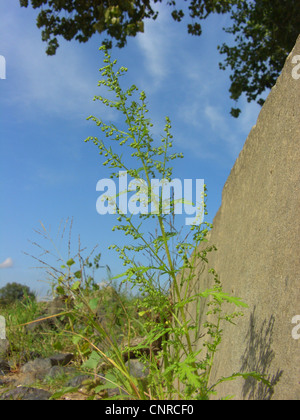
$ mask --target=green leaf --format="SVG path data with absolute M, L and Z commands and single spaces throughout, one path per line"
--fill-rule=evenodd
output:
M 59 340 L 57 343 L 56 341 L 53 345 L 53 347 L 55 350 L 60 352 L 63 351 L 63 346 L 61 342 Z
M 78 290 L 80 288 L 81 282 L 79 281 L 77 281 L 72 285 L 71 290 L 74 291 Z
M 198 388 L 200 384 L 200 379 L 196 369 L 195 368 L 190 362 L 187 358 L 184 362 L 180 364 L 179 377 L 183 382 L 187 379 L 190 386 L 193 386 L 194 388 Z
M 199 293 L 197 296 L 203 297 L 208 298 L 206 297 L 212 296 L 218 300 L 222 302 L 223 301 L 227 301 L 227 302 L 235 304 L 237 307 L 241 307 L 248 308 L 248 305 L 241 301 L 241 298 L 232 296 L 226 293 L 212 289 L 208 289 L 203 292 Z
M 98 393 L 104 390 L 114 389 L 118 386 L 116 384 L 108 381 L 106 381 L 105 384 L 100 385 L 98 386 L 94 389 L 95 393 Z
M 80 269 L 78 272 L 77 270 L 74 274 L 75 278 L 80 279 L 82 278 L 82 274 Z
M 72 341 L 74 345 L 78 345 L 78 343 L 83 339 L 79 336 L 76 335 L 72 337 Z
M 66 263 L 68 267 L 70 267 L 75 264 L 75 262 L 72 258 L 68 260 L 67 263 Z
M 92 311 L 95 311 L 97 309 L 99 302 L 100 298 L 94 298 L 89 301 L 89 305 Z
M 65 291 L 63 287 L 62 286 L 58 286 L 56 289 L 56 293 L 60 295 L 64 295 L 65 293 Z
M 79 387 L 66 387 L 61 390 L 54 393 L 50 398 L 50 400 L 53 400 L 61 398 L 62 396 L 67 394 L 69 393 L 73 393 L 78 391 Z
M 90 356 L 88 360 L 84 362 L 82 366 L 85 368 L 90 369 L 96 369 L 98 365 L 101 360 L 101 356 L 95 351 L 93 351 Z

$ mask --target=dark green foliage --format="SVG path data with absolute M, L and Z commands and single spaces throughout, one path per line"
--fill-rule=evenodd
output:
M 274 85 L 281 71 L 287 56 L 293 47 L 300 32 L 300 0 L 184 0 L 188 3 L 189 15 L 192 20 L 187 25 L 188 34 L 200 36 L 202 32 L 200 21 L 204 20 L 212 14 L 230 14 L 233 25 L 223 30 L 235 36 L 235 45 L 230 47 L 225 43 L 218 47 L 220 53 L 226 55 L 224 63 L 220 63 L 220 68 L 224 70 L 228 67 L 232 70 L 230 92 L 230 97 L 237 102 L 243 92 L 249 101 L 257 100 L 258 104 L 263 105 L 264 101 L 260 95 Z M 95 33 L 104 34 L 108 36 L 102 43 L 107 46 L 112 47 L 112 40 L 116 40 L 116 47 L 125 47 L 128 36 L 136 36 L 139 32 L 143 32 L 145 19 L 156 19 L 158 14 L 153 7 L 153 3 L 164 3 L 172 7 L 171 15 L 175 21 L 181 22 L 185 16 L 185 11 L 179 8 L 183 6 L 182 1 L 168 0 L 154 0 L 151 4 L 150 0 L 31 0 L 31 4 L 34 9 L 42 8 L 36 21 L 38 28 L 42 28 L 42 40 L 48 43 L 46 51 L 48 55 L 54 55 L 59 45 L 57 37 L 61 36 L 68 41 L 74 39 L 80 42 L 87 42 Z M 241 109 L 235 108 L 230 111 L 234 117 L 238 117 Z M 19 0 L 22 7 L 28 7 L 30 0 Z
M 35 300 L 35 295 L 31 292 L 29 287 L 20 284 L 13 282 L 15 283 L 9 283 L 4 287 L 0 289 L 0 304 L 5 305 L 7 305 L 17 301 L 26 300 Z
M 237 101 L 244 92 L 248 102 L 256 100 L 259 105 L 263 105 L 264 99 L 260 96 L 265 90 L 273 87 L 284 65 L 285 60 L 292 49 L 300 32 L 300 0 L 269 0 L 243 1 L 239 0 L 231 15 L 233 22 L 233 26 L 224 30 L 229 33 L 235 35 L 235 45 L 230 47 L 224 43 L 219 49 L 221 54 L 226 54 L 225 64 L 220 64 L 221 69 L 228 67 L 232 70 L 230 91 L 230 97 Z M 232 109 L 231 113 L 235 118 L 240 114 L 240 109 Z
M 124 47 L 128 36 L 134 36 L 139 32 L 143 32 L 143 20 L 146 18 L 156 18 L 157 14 L 150 5 L 150 1 L 144 0 L 139 0 L 135 1 L 129 0 L 116 1 L 104 0 L 31 0 L 31 4 L 34 9 L 42 8 L 36 21 L 38 28 L 43 28 L 42 33 L 42 40 L 49 44 L 46 51 L 48 55 L 54 55 L 59 45 L 57 40 L 57 36 L 61 36 L 68 41 L 74 39 L 80 42 L 86 42 L 96 33 L 106 33 L 110 39 L 117 40 L 117 47 Z M 20 0 L 21 7 L 28 7 L 29 0 Z M 107 45 L 111 45 L 111 41 L 107 39 L 103 42 Z

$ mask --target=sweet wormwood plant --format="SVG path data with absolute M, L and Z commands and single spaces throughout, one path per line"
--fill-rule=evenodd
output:
M 164 204 L 161 192 L 155 202 L 156 210 L 155 214 L 138 214 L 142 221 L 136 224 L 137 216 L 123 214 L 116 204 L 116 197 L 107 197 L 108 201 L 114 202 L 119 224 L 112 229 L 119 230 L 132 237 L 132 242 L 122 247 L 112 245 L 123 261 L 126 271 L 117 277 L 139 289 L 141 297 L 140 317 L 147 317 L 147 337 L 141 345 L 135 347 L 136 357 L 143 361 L 150 372 L 146 382 L 137 381 L 139 391 L 127 389 L 128 394 L 136 398 L 175 399 L 209 399 L 211 395 L 216 393 L 216 386 L 222 382 L 241 377 L 246 379 L 250 376 L 269 385 L 267 381 L 255 372 L 245 373 L 235 373 L 229 377 L 220 379 L 214 384 L 209 383 L 215 354 L 222 338 L 222 322 L 231 322 L 240 313 L 224 314 L 222 309 L 223 303 L 230 303 L 238 307 L 248 307 L 240 299 L 224 293 L 217 275 L 212 269 L 213 287 L 191 296 L 191 285 L 196 276 L 196 268 L 198 260 L 207 262 L 206 254 L 215 247 L 208 247 L 199 251 L 200 244 L 206 241 L 206 236 L 211 225 L 205 223 L 191 226 L 192 241 L 180 240 L 178 231 L 163 210 Z M 113 170 L 111 177 L 117 179 L 120 171 L 126 171 L 133 179 L 141 181 L 139 185 L 147 187 L 149 204 L 152 197 L 151 178 L 171 180 L 173 169 L 169 164 L 172 160 L 183 157 L 181 153 L 170 154 L 169 150 L 172 146 L 171 124 L 170 119 L 166 116 L 165 133 L 159 146 L 156 146 L 150 130 L 153 125 L 147 115 L 146 92 L 140 92 L 138 101 L 130 99 L 139 92 L 135 84 L 125 90 L 121 87 L 120 79 L 128 70 L 124 67 L 114 70 L 117 60 L 112 61 L 108 50 L 101 46 L 104 53 L 104 66 L 100 70 L 103 78 L 97 86 L 104 86 L 114 93 L 114 100 L 95 95 L 94 100 L 99 100 L 108 107 L 117 109 L 125 119 L 125 128 L 120 129 L 93 116 L 88 117 L 102 130 L 105 140 L 90 136 L 84 141 L 92 141 L 98 147 L 100 155 L 104 155 L 106 159 L 103 164 Z M 198 305 L 203 299 L 209 301 L 208 322 L 203 325 L 204 342 L 202 348 L 197 350 L 193 344 L 198 330 L 197 320 L 193 321 L 187 317 L 186 305 Z M 159 233 L 146 235 L 142 230 L 152 218 L 156 218 Z M 145 252 L 151 256 L 148 266 L 137 262 L 135 257 Z M 120 152 L 121 146 L 126 146 L 132 152 L 124 157 Z M 175 200 L 172 199 L 170 206 L 173 219 Z M 143 350 L 147 345 L 151 352 L 146 354 Z M 115 149 L 111 146 L 108 141 L 115 143 Z M 124 372 L 123 364 L 118 372 Z M 171 248 L 175 240 L 177 246 Z M 118 362 L 114 362 L 115 368 Z

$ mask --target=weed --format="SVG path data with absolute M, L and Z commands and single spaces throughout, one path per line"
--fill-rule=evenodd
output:
M 141 206 L 150 203 L 155 206 L 155 211 L 150 214 L 140 211 L 141 224 L 135 223 L 134 215 L 126 216 L 116 202 L 116 196 L 111 196 L 106 199 L 113 204 L 119 223 L 115 228 L 132 238 L 132 243 L 122 247 L 112 246 L 123 261 L 127 271 L 116 277 L 138 288 L 143 298 L 141 316 L 147 315 L 147 334 L 145 342 L 135 347 L 136 352 L 150 369 L 147 388 L 139 391 L 139 398 L 151 397 L 159 399 L 188 398 L 208 399 L 220 382 L 234 379 L 239 376 L 247 377 L 252 376 L 260 380 L 265 380 L 256 373 L 236 373 L 228 378 L 222 378 L 214 384 L 209 384 L 215 354 L 222 338 L 222 322 L 230 322 L 240 313 L 224 314 L 222 310 L 223 303 L 230 303 L 238 307 L 248 307 L 240 299 L 224 293 L 217 274 L 212 269 L 213 284 L 211 288 L 195 295 L 191 294 L 191 287 L 197 276 L 196 268 L 198 260 L 207 262 L 206 256 L 208 252 L 214 251 L 214 247 L 203 247 L 208 231 L 212 226 L 206 223 L 191 226 L 192 241 L 180 240 L 179 233 L 174 224 L 176 202 L 174 198 L 169 203 L 171 211 L 171 223 L 166 213 L 162 190 L 157 197 L 152 188 L 151 179 L 156 178 L 171 181 L 174 169 L 168 164 L 175 159 L 183 157 L 181 153 L 169 153 L 172 147 L 171 120 L 166 116 L 165 135 L 157 147 L 150 131 L 153 125 L 146 116 L 148 112 L 145 92 L 141 92 L 136 100 L 131 99 L 139 91 L 135 84 L 126 89 L 121 88 L 120 79 L 128 71 L 124 67 L 114 70 L 117 60 L 111 61 L 111 57 L 105 47 L 100 47 L 104 52 L 104 66 L 100 69 L 103 79 L 99 82 L 99 86 L 104 86 L 116 96 L 114 100 L 98 96 L 94 98 L 123 115 L 125 128 L 120 129 L 93 116 L 89 117 L 102 130 L 105 140 L 90 136 L 86 141 L 92 141 L 106 159 L 103 164 L 113 170 L 111 178 L 118 179 L 123 170 L 137 182 L 140 188 L 137 198 Z M 195 349 L 193 338 L 198 325 L 187 317 L 186 306 L 192 302 L 198 307 L 199 302 L 203 304 L 203 298 L 208 301 L 208 314 L 212 320 L 203 326 L 205 337 L 203 348 L 199 350 Z M 142 230 L 153 216 L 157 220 L 158 235 L 148 235 Z M 135 255 L 146 250 L 151 257 L 151 264 L 144 265 L 136 262 Z M 125 147 L 131 150 L 131 154 L 120 154 L 120 148 Z M 151 349 L 149 354 L 139 352 L 146 344 Z M 170 249 L 173 242 L 177 243 L 175 250 Z M 203 201 L 204 212 L 206 207 L 204 192 Z M 127 379 L 127 373 L 119 370 Z M 155 352 L 153 343 L 157 344 Z M 116 146 L 108 145 L 108 141 Z M 148 194 L 145 200 L 145 190 Z

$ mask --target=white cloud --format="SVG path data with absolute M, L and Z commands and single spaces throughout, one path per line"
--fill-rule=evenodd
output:
M 85 117 L 97 113 L 102 105 L 98 102 L 93 102 L 94 95 L 98 94 L 97 83 L 99 79 L 98 67 L 95 68 L 94 63 L 89 59 L 90 53 L 89 48 L 79 47 L 73 48 L 72 44 L 63 41 L 56 55 L 50 57 L 46 55 L 45 50 L 46 45 L 41 39 L 40 31 L 35 26 L 33 16 L 27 16 L 28 10 L 22 9 L 22 12 L 9 8 L 1 13 L 0 40 L 5 38 L 5 42 L 0 43 L 1 53 L 3 48 L 7 63 L 7 95 L 0 98 L 4 105 L 20 109 L 24 114 L 24 118 L 37 118 L 43 115 L 59 117 L 70 119 L 81 118 L 85 123 Z M 114 120 L 114 115 L 108 108 L 104 107 L 107 118 Z M 98 53 L 100 61 L 102 56 L 95 47 L 95 58 Z
M 145 66 L 146 70 L 151 77 L 153 82 L 152 87 L 157 88 L 170 72 L 172 53 L 174 50 L 170 47 L 173 43 L 174 34 L 169 24 L 168 26 L 168 18 L 170 18 L 169 10 L 160 6 L 155 6 L 159 11 L 159 17 L 155 20 L 147 20 L 145 23 L 145 32 L 137 35 L 137 42 L 145 58 Z
M 205 108 L 204 112 L 207 119 L 211 127 L 214 131 L 218 129 L 224 129 L 226 122 L 224 117 L 217 108 L 213 106 L 207 105 Z
M 7 258 L 4 262 L 0 264 L 0 269 L 4 269 L 9 268 L 13 266 L 13 260 L 11 258 Z
M 41 48 L 41 41 L 27 36 L 22 43 L 22 48 L 17 46 L 14 53 L 16 57 L 15 66 L 17 61 L 23 72 L 15 72 L 16 77 L 14 90 L 19 92 L 17 96 L 12 95 L 10 99 L 12 103 L 17 101 L 19 106 L 28 107 L 33 111 L 41 109 L 45 112 L 57 115 L 72 117 L 82 113 L 91 105 L 96 86 L 96 80 L 92 81 L 88 74 L 84 70 L 84 64 L 79 60 L 84 59 L 79 54 L 75 54 L 69 49 L 65 49 L 63 56 L 47 57 L 45 53 Z
M 178 115 L 183 122 L 189 126 L 189 140 L 187 141 L 186 136 L 181 134 L 177 140 L 179 144 L 187 150 L 192 151 L 194 156 L 197 156 L 202 159 L 225 159 L 224 151 L 228 158 L 237 157 L 240 150 L 245 139 L 245 134 L 241 132 L 240 123 L 228 115 L 228 109 L 209 104 L 204 104 L 200 94 L 199 98 L 195 97 L 193 101 L 189 103 L 182 104 L 179 110 Z M 204 102 L 209 101 L 205 97 Z

